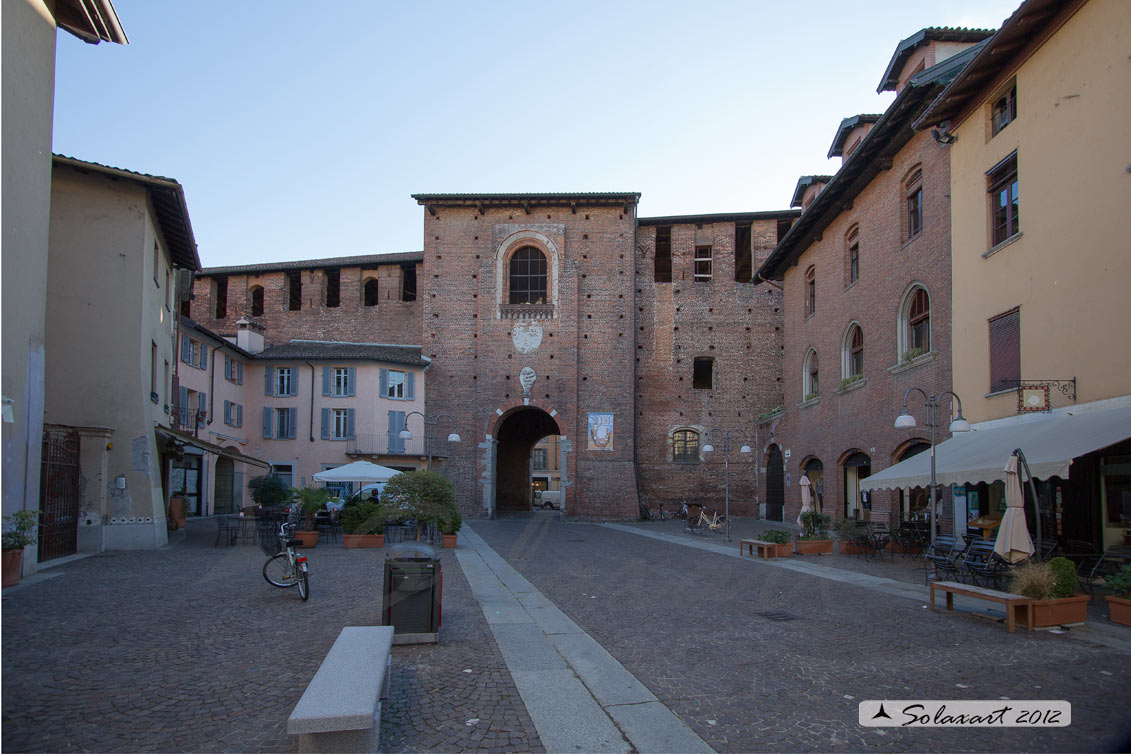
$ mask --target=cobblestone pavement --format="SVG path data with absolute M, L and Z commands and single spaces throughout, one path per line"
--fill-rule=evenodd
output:
M 383 554 L 382 550 L 344 550 L 339 543 L 324 543 L 307 552 L 311 568 L 311 599 L 303 604 L 296 591 L 271 588 L 261 577 L 262 552 L 254 545 L 213 548 L 215 524 L 208 520 L 193 520 L 184 541 L 158 551 L 106 553 L 57 566 L 4 593 L 2 613 L 2 747 L 4 751 L 71 752 L 280 752 L 296 750 L 297 738 L 285 734 L 285 720 L 343 626 L 378 623 Z M 543 752 L 539 738 L 455 557 L 449 551 L 442 554 L 444 582 L 441 644 L 394 647 L 390 698 L 383 708 L 382 750 L 388 752 Z
M 805 574 L 688 548 L 595 525 L 560 522 L 551 516 L 536 514 L 530 518 L 474 522 L 474 529 L 501 555 L 593 637 L 717 751 L 1124 751 L 1131 731 L 1127 702 L 1131 686 L 1131 653 L 1088 642 L 1084 634 L 1007 633 L 1000 624 L 971 616 L 929 612 L 925 603 Z M 869 729 L 857 725 L 857 702 L 866 699 L 1064 699 L 1072 703 L 1072 726 L 1065 728 Z M 887 564 L 921 580 L 923 573 L 897 559 Z

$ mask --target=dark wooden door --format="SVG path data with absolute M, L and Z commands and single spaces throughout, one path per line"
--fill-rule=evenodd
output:
M 766 512 L 767 520 L 782 522 L 784 513 L 784 467 L 782 454 L 780 448 L 776 445 L 772 445 L 767 455 L 766 474 L 766 499 L 767 507 Z

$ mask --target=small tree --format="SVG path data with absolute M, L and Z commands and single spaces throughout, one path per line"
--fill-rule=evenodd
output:
M 800 516 L 803 528 L 803 532 L 798 538 L 802 540 L 824 540 L 829 538 L 828 528 L 831 522 L 830 515 L 809 511 L 801 514 Z
M 317 512 L 323 509 L 327 503 L 332 499 L 332 495 L 326 487 L 308 487 L 296 488 L 291 491 L 299 505 L 300 511 L 305 515 L 307 531 L 313 531 L 315 527 L 314 523 Z
M 447 477 L 437 472 L 425 471 L 414 471 L 397 474 L 387 483 L 382 492 L 382 502 L 393 516 L 402 515 L 415 518 L 418 522 L 416 539 L 420 538 L 422 524 L 431 522 L 442 529 L 450 521 L 453 513 L 458 515 L 453 485 Z
M 260 505 L 271 506 L 281 505 L 291 498 L 292 490 L 281 478 L 272 474 L 252 478 L 248 483 L 248 487 L 253 500 Z
M 38 523 L 39 510 L 19 510 L 8 516 L 3 516 L 5 527 L 2 536 L 2 550 L 18 550 L 36 542 L 36 530 Z
M 356 534 L 360 535 L 379 534 L 384 533 L 385 519 L 385 514 L 380 504 L 373 501 L 368 501 L 344 506 L 342 513 L 342 529 L 345 534 Z

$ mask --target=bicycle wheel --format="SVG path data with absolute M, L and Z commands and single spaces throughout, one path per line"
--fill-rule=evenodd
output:
M 307 601 L 309 597 L 308 570 L 305 564 L 300 564 L 298 567 L 298 574 L 297 583 L 300 596 L 303 601 Z
M 266 561 L 263 567 L 263 575 L 266 581 L 274 586 L 282 588 L 289 588 L 297 585 L 297 574 L 287 557 L 287 553 L 283 552 L 272 557 Z

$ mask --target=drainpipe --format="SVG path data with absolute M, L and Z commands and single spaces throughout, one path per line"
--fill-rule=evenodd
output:
M 756 285 L 762 282 L 768 283 L 771 287 L 776 288 L 779 292 L 783 292 L 784 290 L 782 286 L 771 280 L 765 278 L 760 275 L 760 273 L 755 273 L 751 282 Z
M 315 366 L 308 361 L 303 362 L 310 367 L 311 371 L 310 407 L 310 418 L 309 441 L 313 443 L 315 439 L 313 434 L 314 418 L 314 402 Z

